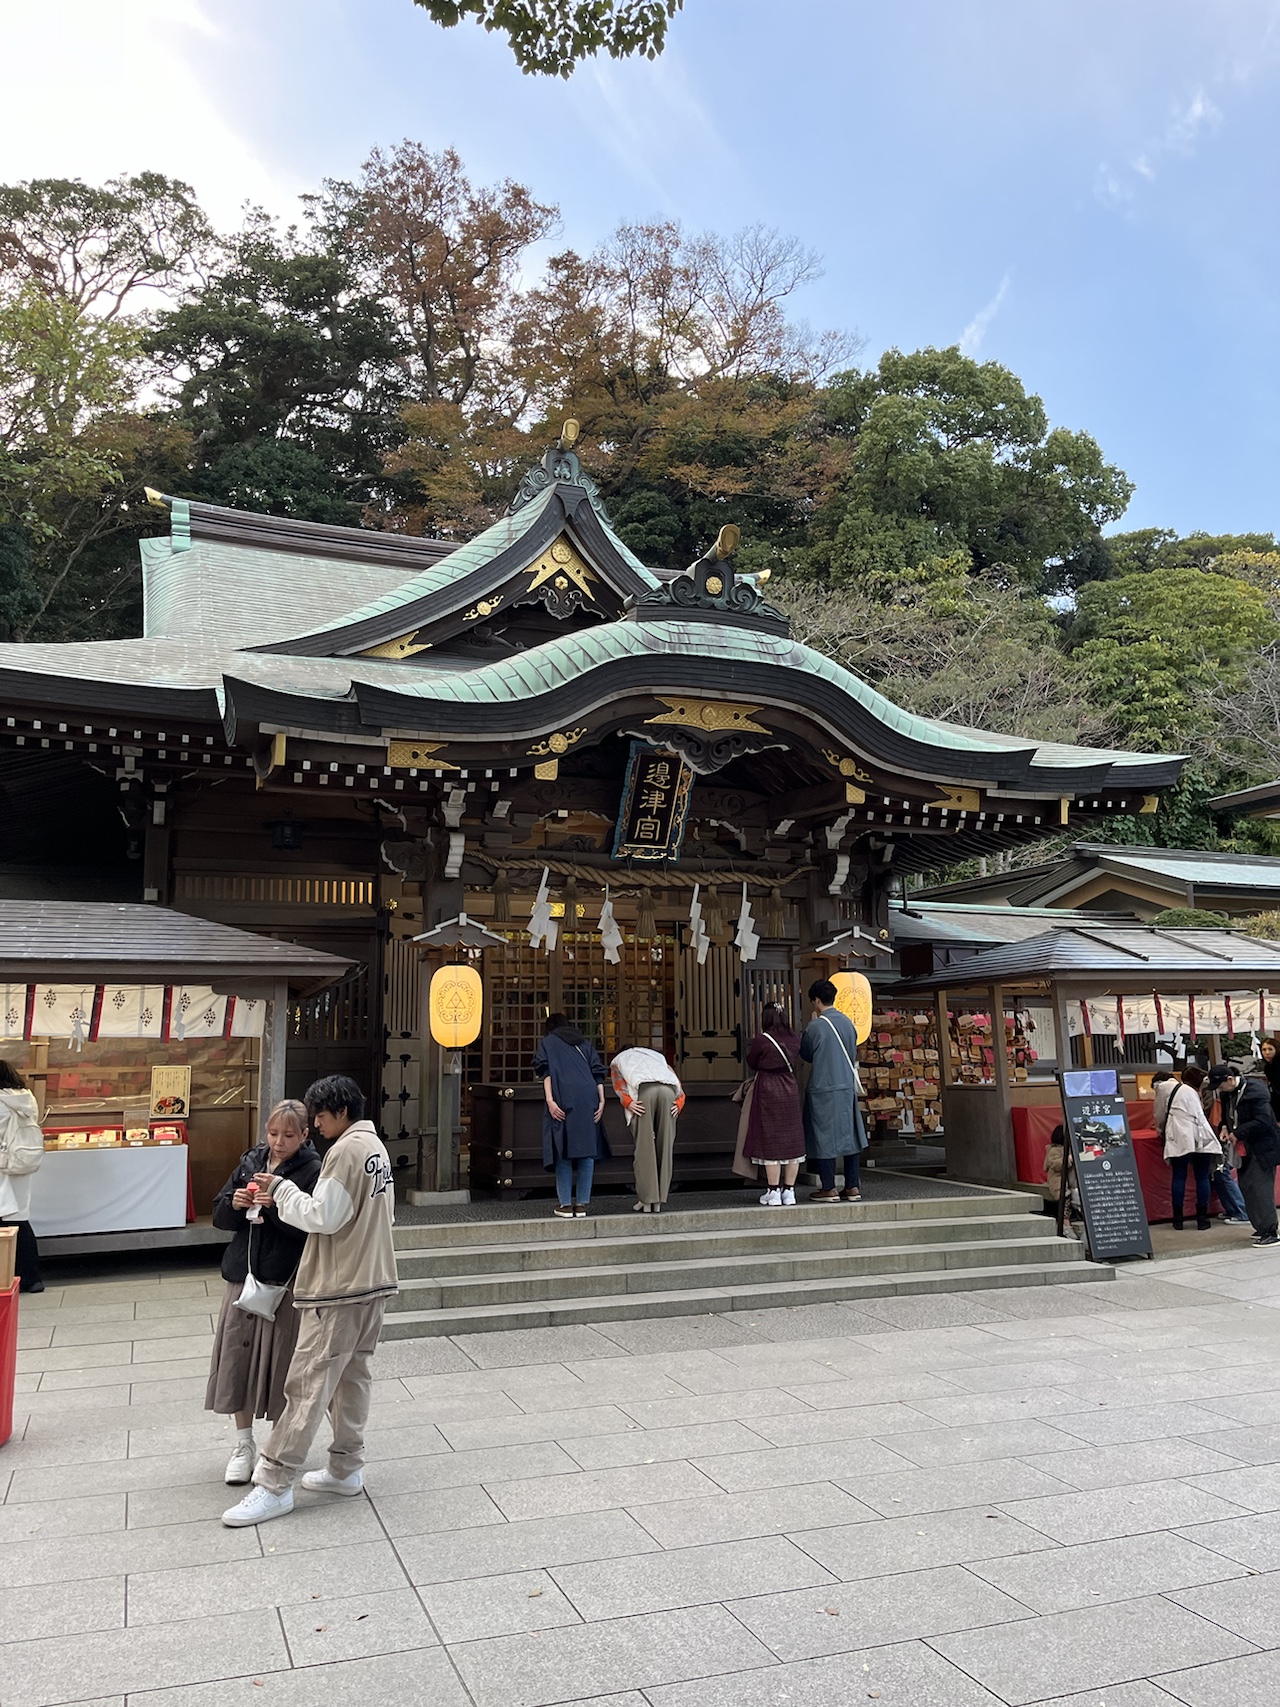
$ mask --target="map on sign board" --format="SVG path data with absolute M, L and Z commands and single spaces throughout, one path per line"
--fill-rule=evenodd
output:
M 1104 1261 L 1123 1256 L 1152 1256 L 1153 1251 L 1124 1099 L 1115 1068 L 1066 1070 L 1058 1074 L 1065 1116 L 1066 1132 L 1083 1215 L 1090 1260 Z

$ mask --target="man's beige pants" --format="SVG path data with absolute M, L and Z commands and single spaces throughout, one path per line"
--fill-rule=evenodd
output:
M 677 1093 L 675 1087 L 665 1082 L 646 1082 L 637 1087 L 637 1105 L 633 1122 L 634 1154 L 633 1162 L 638 1200 L 644 1203 L 666 1203 L 670 1188 L 676 1127 L 674 1105 Z
M 333 1434 L 328 1463 L 329 1473 L 342 1479 L 364 1466 L 364 1432 L 371 1401 L 371 1361 L 377 1346 L 387 1299 L 379 1299 L 302 1309 L 299 1335 L 284 1388 L 286 1407 L 271 1433 L 252 1480 L 277 1494 L 286 1491 L 305 1462 L 325 1413 L 329 1413 Z

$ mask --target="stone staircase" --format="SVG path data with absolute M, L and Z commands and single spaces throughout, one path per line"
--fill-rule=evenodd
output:
M 395 1233 L 401 1290 L 388 1311 L 382 1336 L 389 1339 L 762 1308 L 888 1296 L 1114 1278 L 1114 1269 L 1085 1261 L 1077 1240 L 1057 1237 L 1037 1198 L 1018 1193 L 973 1191 L 957 1196 L 809 1206 L 771 1212 L 755 1206 L 665 1212 L 659 1217 L 612 1213 L 564 1222 L 543 1211 L 534 1218 L 479 1220 L 400 1226 Z

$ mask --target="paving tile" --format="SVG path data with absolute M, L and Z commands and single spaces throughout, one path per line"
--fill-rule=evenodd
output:
M 186 1423 L 158 1424 L 153 1421 L 154 1410 L 142 1408 L 130 1420 L 128 1457 L 136 1458 L 185 1454 L 201 1447 L 229 1451 L 229 1419 L 196 1408 L 190 1409 Z
M 201 1358 L 208 1364 L 215 1338 L 212 1333 L 199 1332 L 132 1341 L 132 1360 L 135 1365 L 149 1366 L 184 1359 Z
M 25 1350 L 19 1349 L 16 1368 L 20 1374 L 129 1366 L 131 1362 L 132 1345 L 130 1340 Z
M 1027 1457 L 1024 1461 L 1077 1489 L 1086 1490 L 1114 1487 L 1130 1483 L 1198 1477 L 1217 1484 L 1225 1479 L 1216 1472 L 1240 1473 L 1240 1466 L 1226 1455 L 1182 1440 L 1168 1439 L 1112 1445 L 1099 1444 Z
M 492 1637 L 520 1634 L 582 1623 L 582 1617 L 545 1571 L 532 1571 L 486 1577 L 482 1582 L 470 1581 L 437 1584 L 421 1588 L 422 1600 L 443 1641 L 449 1644 Z
M 1212 1431 L 1202 1434 L 1194 1433 L 1189 1429 L 1182 1431 L 1195 1443 L 1227 1454 L 1237 1460 L 1251 1464 L 1274 1464 L 1280 1461 L 1280 1425 L 1236 1428 L 1224 1426 L 1221 1419 L 1215 1419 Z
M 12 1543 L 0 1549 L 0 1588 L 70 1582 L 101 1577 L 105 1562 L 116 1572 L 124 1573 L 161 1567 L 182 1568 L 257 1558 L 260 1550 L 256 1534 L 249 1530 L 230 1530 L 209 1521 L 197 1524 L 176 1525 L 160 1531 L 113 1531 L 108 1545 L 99 1537 L 70 1537 Z
M 57 1347 L 125 1341 L 137 1344 L 184 1338 L 213 1327 L 215 1314 L 211 1311 L 207 1318 L 186 1315 L 172 1320 L 160 1319 L 141 1322 L 126 1318 L 116 1321 L 67 1322 L 61 1314 L 50 1319 L 53 1324 L 52 1344 Z
M 341 1596 L 356 1582 L 367 1592 L 402 1588 L 405 1580 L 390 1546 L 384 1541 L 261 1558 L 250 1558 L 231 1564 L 133 1572 L 129 1582 L 128 1622 L 132 1626 L 186 1621 L 202 1615 L 242 1613 L 266 1606 L 310 1603 L 314 1596 Z
M 961 1326 L 1000 1320 L 999 1311 L 973 1297 L 938 1293 L 912 1297 L 893 1297 L 864 1300 L 858 1308 L 873 1318 L 901 1328 Z
M 505 1393 L 527 1410 L 579 1408 L 586 1402 L 582 1380 L 559 1365 L 511 1366 L 500 1365 L 493 1368 L 405 1375 L 399 1383 L 414 1400 L 424 1405 L 462 1398 L 468 1399 L 495 1393 Z
M 1227 1590 L 1214 1587 L 1190 1588 L 1170 1596 L 1176 1603 L 1216 1623 L 1260 1648 L 1280 1647 L 1280 1572 L 1248 1576 L 1242 1581 L 1233 1582 Z
M 732 1612 L 785 1662 L 1032 1618 L 1029 1608 L 958 1566 L 904 1573 L 886 1578 L 731 1601 Z
M 566 1476 L 538 1477 L 488 1483 L 487 1494 L 507 1520 L 516 1521 L 539 1517 L 643 1505 L 653 1502 L 684 1501 L 717 1491 L 713 1482 L 685 1462 L 637 1465 Z
M 449 1444 L 441 1430 L 431 1423 L 417 1423 L 406 1426 L 385 1426 L 375 1420 L 370 1423 L 366 1433 L 366 1454 L 371 1462 L 392 1461 L 403 1458 L 420 1458 L 431 1454 L 448 1452 Z
M 592 1470 L 694 1458 L 707 1453 L 746 1454 L 763 1446 L 760 1436 L 738 1422 L 712 1422 L 662 1428 L 636 1429 L 624 1434 L 588 1437 L 570 1443 L 567 1450 L 582 1469 Z
M 1122 1445 L 1192 1435 L 1203 1444 L 1212 1446 L 1215 1442 L 1202 1438 L 1206 1433 L 1222 1426 L 1222 1420 L 1209 1410 L 1186 1403 L 1165 1403 L 1146 1406 L 1096 1406 L 1090 1410 L 1055 1417 L 1053 1425 L 1065 1434 L 1102 1445 Z
M 558 1441 L 533 1442 L 516 1450 L 504 1447 L 480 1448 L 459 1452 L 446 1451 L 428 1456 L 375 1461 L 368 1472 L 367 1487 L 380 1506 L 388 1494 L 417 1494 L 440 1489 L 478 1486 L 486 1482 L 511 1479 L 513 1469 L 537 1477 L 575 1473 L 582 1467 Z
M 829 1442 L 856 1442 L 880 1436 L 890 1443 L 895 1434 L 918 1432 L 930 1425 L 930 1417 L 908 1403 L 894 1402 L 833 1409 L 816 1410 L 808 1406 L 790 1413 L 766 1414 L 748 1420 L 752 1430 L 777 1446 L 796 1446 Z
M 75 1582 L 74 1591 L 61 1595 L 50 1592 L 48 1585 L 6 1590 L 0 1597 L 0 1643 L 75 1635 L 101 1629 L 123 1628 L 125 1621 L 125 1577 L 121 1575 Z
M 222 1683 L 131 1694 L 130 1707 L 372 1707 L 472 1707 L 447 1657 L 440 1648 L 423 1651 L 396 1653 L 331 1665 L 306 1665 L 294 1670 L 264 1670 Z
M 519 1445 L 532 1441 L 563 1440 L 604 1433 L 626 1432 L 633 1421 L 614 1405 L 604 1404 L 563 1411 L 498 1417 L 465 1422 L 453 1421 L 442 1424 L 440 1432 L 450 1446 L 458 1450 L 490 1446 Z
M 5 1707 L 53 1707 L 59 1703 L 175 1685 L 206 1682 L 251 1670 L 251 1665 L 268 1668 L 288 1665 L 288 1655 L 275 1613 L 248 1610 L 234 1618 L 206 1616 L 191 1618 L 183 1625 L 181 1641 L 175 1641 L 173 1630 L 162 1627 L 99 1630 L 92 1633 L 13 1643 L 4 1649 Z
M 419 1586 L 597 1560 L 606 1560 L 659 1551 L 659 1543 L 627 1513 L 619 1509 L 482 1527 L 449 1534 L 405 1538 L 396 1548 L 411 1581 Z
M 452 1336 L 453 1343 L 477 1366 L 482 1368 L 526 1364 L 560 1363 L 597 1358 L 616 1358 L 623 1355 L 617 1345 L 590 1326 L 564 1326 Z
M 767 1446 L 693 1460 L 695 1466 L 727 1492 L 743 1492 L 772 1487 L 826 1481 L 840 1469 L 844 1461 L 843 1454 L 829 1442 L 814 1445 L 786 1448 Z M 888 1446 L 871 1439 L 857 1441 L 856 1460 L 860 1476 L 910 1468 L 908 1463 Z
M 585 1620 L 594 1621 L 730 1600 L 746 1595 L 764 1594 L 834 1583 L 835 1579 L 808 1555 L 781 1536 L 692 1547 L 624 1559 L 556 1568 L 551 1575 Z
M 708 1314 L 704 1315 L 612 1322 L 594 1329 L 628 1354 L 641 1355 L 655 1351 L 736 1345 L 750 1338 L 754 1330 L 740 1322 L 737 1315 Z
M 1189 1707 L 1272 1707 L 1280 1694 L 1280 1651 L 1273 1649 L 1266 1653 L 1164 1674 L 1159 1677 L 1159 1683 L 1173 1698 Z
M 286 1520 L 273 1523 L 260 1532 L 263 1555 L 298 1554 L 362 1544 L 387 1545 L 384 1529 L 369 1499 L 313 1494 L 299 1489 L 293 1513 Z M 215 1504 L 219 1512 L 226 1508 L 227 1502 L 220 1493 Z M 229 1493 L 234 1497 L 238 1490 L 230 1489 Z
M 651 1707 L 851 1707 L 852 1702 L 875 1698 L 882 1707 L 1000 1707 L 998 1699 L 921 1642 L 910 1642 L 805 1662 L 760 1668 L 699 1682 L 647 1689 L 644 1696 Z
M 1253 1393 L 1243 1393 L 1203 1399 L 1203 1410 L 1242 1424 L 1261 1425 L 1280 1423 L 1280 1389 Z
M 15 1472 L 7 1504 L 54 1500 L 64 1495 L 68 1485 L 92 1486 L 98 1495 L 117 1494 L 200 1483 L 206 1485 L 221 1484 L 228 1451 L 216 1449 L 148 1459 L 122 1459 L 87 1465 L 38 1467 Z
M 125 1521 L 125 1504 L 123 1494 L 105 1494 L 49 1499 L 38 1502 L 7 1504 L 0 1508 L 0 1547 L 41 1538 L 86 1536 L 123 1529 Z M 68 1484 L 64 1477 L 63 1488 Z
M 1038 1707 L 1174 1707 L 1175 1698 L 1148 1680 L 1097 1689 L 1060 1697 L 1038 1704 Z
M 804 1340 L 829 1336 L 850 1336 L 871 1331 L 875 1319 L 853 1306 L 833 1303 L 797 1307 L 762 1309 L 734 1313 L 732 1320 L 748 1333 L 770 1341 Z
M 930 1645 L 1013 1707 L 1042 1700 L 1052 1693 L 1061 1694 L 1143 1679 L 1162 1671 L 1236 1657 L 1251 1650 L 1241 1639 L 1158 1596 L 1046 1616 L 1027 1623 L 934 1638 Z
M 1082 1370 L 1076 1363 L 1063 1359 L 1027 1359 L 1023 1361 L 1010 1361 L 948 1370 L 947 1379 L 961 1390 L 976 1393 L 988 1393 L 1079 1385 L 1082 1381 Z
M 1243 1571 L 1240 1565 L 1170 1533 L 1156 1532 L 1005 1558 L 974 1562 L 969 1566 L 974 1573 L 1024 1602 L 1038 1613 L 1048 1614 L 1095 1606 L 1120 1594 L 1137 1597 L 1226 1582 Z M 1224 1590 L 1209 1590 L 1230 1603 L 1239 1585 Z
M 17 1345 L 19 1352 L 50 1347 L 54 1331 L 52 1324 L 35 1326 L 19 1326 L 17 1333 Z
M 790 1415 L 811 1415 L 811 1408 L 788 1392 L 774 1388 L 760 1388 L 724 1393 L 700 1394 L 654 1401 L 623 1399 L 618 1407 L 632 1420 L 645 1429 L 694 1425 L 701 1423 L 743 1421 L 755 1428 L 755 1419 L 778 1418 Z
M 789 1368 L 782 1372 L 786 1389 L 809 1405 L 819 1409 L 855 1408 L 874 1405 L 879 1406 L 899 1401 L 913 1403 L 918 1400 L 937 1399 L 956 1396 L 957 1388 L 942 1378 L 926 1373 L 882 1373 L 871 1379 L 850 1380 L 836 1379 L 817 1384 L 793 1377 Z
M 370 1495 L 378 1516 L 392 1538 L 460 1530 L 477 1526 L 504 1523 L 504 1516 L 483 1488 L 476 1486 L 431 1487 L 429 1492 Z
M 377 1379 L 393 1376 L 439 1374 L 472 1370 L 476 1365 L 452 1339 L 441 1337 L 419 1339 L 384 1341 L 378 1348 L 373 1365 L 373 1375 Z
M 1085 1492 L 1064 1493 L 1048 1497 L 1000 1502 L 1003 1512 L 1063 1543 L 1103 1540 L 1241 1516 L 1244 1508 L 1177 1481 L 1156 1481 Z
M 382 1592 L 366 1592 L 308 1600 L 305 1604 L 280 1607 L 280 1617 L 294 1666 L 317 1666 L 395 1652 L 427 1649 L 437 1645 L 437 1638 L 416 1593 L 406 1587 Z
M 1280 1570 L 1280 1527 L 1271 1513 L 1193 1525 L 1176 1531 L 1182 1537 L 1256 1571 L 1265 1572 Z
M 950 1511 L 802 1531 L 788 1530 L 790 1537 L 842 1581 L 854 1581 L 900 1572 L 1036 1552 L 1056 1553 L 1056 1547 L 1044 1535 L 990 1508 Z
M 748 1498 L 732 1494 L 717 1494 L 695 1499 L 649 1504 L 633 1508 L 635 1517 L 666 1549 L 722 1541 L 733 1541 L 823 1527 L 852 1524 L 875 1516 L 869 1508 L 829 1483 L 762 1489 Z
M 943 1398 L 918 1398 L 911 1401 L 913 1408 L 940 1426 L 960 1427 L 1032 1418 L 1050 1418 L 1056 1423 L 1060 1416 L 1091 1412 L 1106 1404 L 1103 1397 L 1085 1397 L 1076 1389 L 1065 1387 L 1044 1388 L 977 1394 L 962 1394 L 952 1388 L 952 1396 Z
M 811 1358 L 788 1358 L 772 1365 L 753 1359 L 745 1361 L 712 1352 L 685 1352 L 634 1360 L 630 1366 L 596 1367 L 595 1391 L 603 1391 L 605 1382 L 613 1382 L 619 1402 L 644 1398 L 678 1398 L 688 1394 L 729 1393 L 783 1387 L 792 1390 L 799 1384 L 816 1385 L 840 1381 L 840 1373 Z M 646 1378 L 655 1385 L 653 1391 L 640 1391 L 639 1380 Z M 665 1382 L 665 1392 L 656 1385 Z M 583 1371 L 584 1378 L 590 1379 L 587 1369 Z
M 1208 1493 L 1218 1495 L 1251 1512 L 1271 1512 L 1280 1510 L 1280 1462 L 1236 1468 L 1227 1472 L 1192 1476 L 1191 1485 Z
M 123 1460 L 128 1455 L 129 1429 L 113 1421 L 111 1425 L 88 1428 L 82 1425 L 60 1429 L 49 1418 L 32 1418 L 22 1438 L 12 1440 L 4 1449 L 4 1467 L 16 1472 L 47 1468 L 62 1470 L 63 1480 L 58 1492 L 66 1493 L 66 1467 L 81 1467 Z
M 887 1517 L 1049 1496 L 1062 1490 L 1063 1483 L 1045 1472 L 1016 1459 L 994 1459 L 953 1467 L 923 1468 L 844 1479 L 837 1484 L 855 1493 L 867 1506 Z
M 514 1636 L 457 1645 L 451 1655 L 478 1707 L 537 1707 L 610 1690 L 647 1689 L 666 1683 L 711 1677 L 771 1663 L 770 1652 L 722 1607 L 702 1607 L 548 1631 L 535 1638 Z
M 1034 1453 L 1044 1454 L 1070 1450 L 1077 1442 L 1054 1426 L 1032 1417 L 977 1427 L 940 1429 L 895 1433 L 887 1437 L 886 1442 L 895 1454 L 923 1468 L 968 1464 L 990 1459 L 1008 1459 Z

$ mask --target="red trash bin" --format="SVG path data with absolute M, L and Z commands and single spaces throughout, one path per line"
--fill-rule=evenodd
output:
M 7 1290 L 0 1290 L 0 1446 L 8 1442 L 12 1432 L 14 1392 L 15 1388 L 19 1305 L 19 1283 L 16 1279 Z

